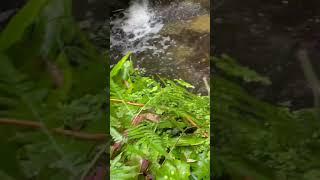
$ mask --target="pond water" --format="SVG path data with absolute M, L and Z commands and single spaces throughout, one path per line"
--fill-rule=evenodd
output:
M 110 38 L 111 60 L 111 64 L 115 64 L 122 56 L 129 52 L 134 52 L 134 63 L 137 67 L 145 69 L 148 74 L 157 75 L 164 77 L 178 79 L 182 79 L 194 85 L 195 87 L 194 91 L 199 93 L 208 94 L 205 83 L 209 81 L 209 62 L 210 40 L 210 18 L 209 13 L 203 2 L 187 0 L 185 1 L 161 1 L 135 0 L 130 3 L 128 8 L 116 12 L 111 19 L 111 34 Z

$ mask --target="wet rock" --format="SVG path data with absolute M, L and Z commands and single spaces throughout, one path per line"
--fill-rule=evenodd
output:
M 209 10 L 210 8 L 210 1 L 208 0 L 188 0 L 194 3 L 200 3 L 202 7 Z
M 171 50 L 168 51 L 171 52 L 173 54 L 173 58 L 176 59 L 178 65 L 179 64 L 184 62 L 186 63 L 185 61 L 190 57 L 191 57 L 194 52 L 194 49 L 190 47 L 182 45 L 169 49 Z
M 203 33 L 210 33 L 210 16 L 208 15 L 202 15 L 204 16 L 200 16 L 195 18 L 191 21 L 190 25 L 188 25 L 188 29 L 189 29 L 196 32 Z
M 166 23 L 170 23 L 180 21 L 184 21 L 189 20 L 194 17 L 208 13 L 208 11 L 201 6 L 201 4 L 186 0 L 187 1 L 176 1 L 168 5 L 161 5 L 157 8 L 158 10 L 157 15 L 163 17 L 163 21 Z

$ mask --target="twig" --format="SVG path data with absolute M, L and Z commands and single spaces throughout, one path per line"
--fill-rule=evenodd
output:
M 184 134 L 185 136 L 185 131 L 189 128 L 186 128 L 180 135 L 177 140 L 172 147 L 172 149 L 171 147 L 167 155 L 171 154 L 171 153 L 176 146 L 179 141 Z M 163 165 L 167 158 L 163 159 L 165 160 L 160 164 L 160 167 Z
M 131 102 L 127 102 L 123 100 L 117 99 L 110 99 L 110 101 L 119 103 L 123 103 L 135 106 L 143 107 L 145 105 L 143 104 Z
M 198 125 L 193 121 L 191 117 L 185 114 L 184 115 L 184 116 L 189 123 L 193 126 L 199 129 L 200 129 L 199 125 Z M 209 137 L 208 133 L 205 132 L 203 135 L 207 138 Z
M 191 125 L 195 127 L 200 128 L 191 118 L 186 116 L 186 118 Z
M 210 86 L 206 77 L 203 77 L 203 80 L 208 93 L 209 96 L 210 94 Z
M 100 133 L 94 133 L 96 134 L 82 132 L 78 131 L 67 130 L 60 128 L 54 128 L 56 129 L 52 129 L 52 131 L 58 134 L 65 135 L 65 136 L 69 136 L 80 139 L 85 140 L 104 141 L 108 138 L 107 137 L 106 134 Z
M 298 50 L 297 55 L 302 67 L 304 75 L 312 90 L 314 97 L 314 104 L 315 108 L 319 108 L 320 106 L 320 81 L 319 81 L 310 61 L 307 49 L 305 48 L 301 48 L 303 49 Z M 317 115 L 320 116 L 320 112 L 318 111 Z
M 320 83 L 317 78 L 316 74 L 313 69 L 312 65 L 308 56 L 307 50 L 305 49 L 300 49 L 298 52 L 298 59 L 299 59 L 305 76 L 313 91 L 314 95 L 317 98 L 319 96 L 320 92 Z M 315 104 L 318 105 L 320 104 Z
M 90 171 L 97 162 L 98 160 L 103 154 L 106 150 L 108 148 L 109 144 L 106 145 L 102 147 L 104 148 L 101 148 L 101 149 L 95 156 L 88 166 L 86 168 L 81 177 L 81 180 L 84 180 L 89 173 Z
M 118 12 L 125 10 L 126 9 L 119 9 L 112 11 L 113 13 Z
M 102 133 L 98 133 L 92 134 L 94 133 L 89 133 L 77 131 L 67 130 L 60 128 L 54 128 L 48 130 L 52 132 L 61 135 L 68 136 L 79 139 L 83 140 L 94 141 L 106 141 L 107 139 L 107 135 Z M 0 124 L 6 125 L 10 125 L 22 127 L 37 129 L 41 129 L 45 126 L 41 123 L 33 121 L 21 120 L 10 119 L 4 118 L 0 118 Z

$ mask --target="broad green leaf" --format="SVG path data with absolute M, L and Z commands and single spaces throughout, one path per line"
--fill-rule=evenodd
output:
M 181 85 L 187 88 L 192 88 L 192 89 L 196 88 L 192 85 L 180 79 L 174 79 L 174 81 L 175 81 Z
M 44 8 L 42 13 L 40 17 L 38 28 L 39 28 L 37 32 L 43 34 L 43 38 L 41 48 L 40 50 L 42 55 L 45 57 L 55 58 L 55 55 L 58 50 L 63 48 L 64 44 L 69 43 L 74 38 L 75 30 L 72 14 L 71 14 L 70 10 L 72 6 L 70 4 L 71 0 L 50 0 Z
M 11 20 L 4 30 L 1 32 L 0 39 L 0 51 L 4 51 L 10 47 L 14 44 L 21 40 L 27 28 L 33 23 L 34 23 L 40 14 L 42 9 L 44 6 L 48 1 L 49 0 L 31 0 L 27 2 L 27 3 Z
M 124 64 L 128 59 L 131 55 L 132 53 L 130 52 L 120 60 L 112 69 L 110 73 L 110 78 L 112 78 L 116 76 L 119 72 L 123 66 Z

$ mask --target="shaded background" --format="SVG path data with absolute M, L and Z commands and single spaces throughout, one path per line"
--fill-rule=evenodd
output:
M 213 11 L 214 41 L 214 54 L 218 55 L 225 53 L 236 59 L 242 64 L 251 68 L 269 77 L 273 83 L 270 87 L 250 86 L 246 88 L 258 97 L 272 103 L 291 102 L 290 108 L 309 107 L 313 105 L 313 96 L 311 90 L 304 77 L 300 63 L 296 58 L 296 53 L 298 48 L 302 43 L 307 44 L 310 57 L 315 70 L 319 75 L 320 71 L 320 65 L 319 61 L 320 53 L 320 2 L 316 0 L 305 1 L 299 0 L 278 1 L 274 0 L 269 1 L 257 0 L 236 1 L 232 0 L 217 1 L 214 3 L 220 5 Z
M 218 57 L 211 61 L 212 91 L 211 95 L 212 121 L 212 132 L 215 136 L 212 143 L 214 150 L 212 154 L 213 160 L 213 174 L 215 179 L 240 179 L 262 179 L 266 180 L 273 179 L 307 180 L 320 178 L 319 163 L 319 139 L 317 135 L 319 127 L 319 107 L 315 107 L 315 98 L 312 90 L 315 86 L 305 77 L 306 72 L 296 54 L 304 48 L 308 54 L 312 68 L 316 75 L 314 78 L 320 77 L 320 66 L 319 62 L 320 54 L 320 2 L 315 0 L 306 1 L 300 0 L 267 1 L 259 0 L 247 0 L 243 1 L 229 0 L 216 0 L 211 7 L 212 32 L 211 37 L 211 55 Z M 249 82 L 245 80 L 252 71 L 244 68 L 239 68 L 239 64 L 270 78 L 272 84 L 268 86 L 255 82 Z M 226 54 L 235 59 L 236 63 L 227 58 L 220 58 L 222 54 Z M 227 68 L 229 74 L 224 72 Z M 226 65 L 223 70 L 222 65 Z

